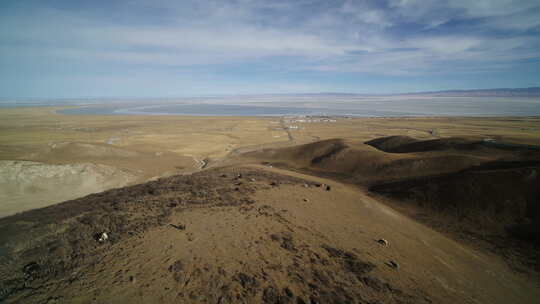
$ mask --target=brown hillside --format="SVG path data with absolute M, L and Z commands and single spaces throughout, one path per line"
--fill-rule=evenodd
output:
M 372 199 L 359 190 L 333 181 L 272 168 L 251 166 L 206 171 L 188 176 L 175 176 L 140 185 L 117 189 L 0 219 L 0 265 L 0 300 L 9 303 L 257 303 L 534 303 L 540 294 L 536 285 L 511 272 L 499 259 L 467 248 L 397 213 Z M 385 238 L 385 244 L 377 241 Z
M 373 140 L 365 144 L 346 142 L 339 140 L 325 141 L 297 147 L 252 153 L 250 157 L 274 164 L 294 168 L 301 171 L 335 178 L 367 188 L 371 191 L 390 199 L 386 201 L 402 212 L 452 236 L 501 255 L 515 268 L 529 273 L 532 267 L 539 270 L 539 249 L 535 242 L 540 235 L 537 206 L 540 199 L 538 173 L 540 169 L 540 153 L 530 146 L 514 145 L 499 142 L 495 144 L 459 138 L 454 138 L 422 141 L 402 136 L 392 136 Z M 318 147 L 306 155 L 300 152 L 311 147 Z M 333 151 L 329 155 L 319 151 Z
M 497 159 L 499 155 L 494 154 L 489 156 L 463 153 L 433 153 L 423 154 L 407 153 L 395 154 L 382 151 L 365 144 L 336 139 L 332 139 L 298 146 L 278 149 L 266 149 L 245 154 L 245 156 L 256 160 L 314 172 L 327 175 L 335 176 L 353 183 L 366 185 L 381 181 L 411 177 L 431 175 L 460 170 L 479 164 L 492 159 Z M 397 139 L 401 142 L 403 137 L 391 137 L 391 140 Z
M 279 303 L 359 303 L 369 301 L 424 303 L 427 299 L 425 293 L 414 290 L 402 290 L 373 274 L 373 269 L 385 267 L 384 260 L 375 265 L 373 258 L 364 259 L 364 250 L 349 248 L 297 223 L 287 213 L 286 207 L 264 202 L 268 196 L 255 194 L 280 189 L 286 192 L 296 189 L 312 192 L 324 192 L 318 183 L 260 170 L 234 170 L 205 172 L 191 176 L 176 176 L 145 184 L 114 190 L 0 219 L 1 265 L 0 300 L 10 303 L 72 302 L 104 302 L 113 303 L 154 302 L 227 303 L 250 302 Z M 105 232 L 109 238 L 100 240 Z

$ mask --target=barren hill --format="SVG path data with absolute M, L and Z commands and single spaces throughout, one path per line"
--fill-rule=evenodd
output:
M 390 136 L 361 143 L 335 139 L 282 149 L 268 149 L 247 154 L 250 158 L 270 164 L 316 175 L 328 177 L 359 186 L 372 196 L 411 217 L 455 238 L 502 256 L 513 268 L 529 273 L 532 267 L 539 271 L 540 212 L 537 206 L 540 196 L 540 153 L 537 146 L 518 145 L 490 140 L 481 140 L 470 138 L 443 138 L 431 140 L 419 140 L 403 136 Z
M 0 301 L 11 303 L 395 303 L 535 303 L 540 296 L 540 290 L 536 276 L 517 273 L 498 252 L 492 253 L 455 238 L 449 229 L 433 229 L 397 211 L 403 203 L 433 219 L 431 223 L 448 224 L 456 215 L 442 210 L 457 210 L 475 219 L 481 217 L 507 225 L 521 219 L 537 223 L 533 201 L 538 198 L 537 151 L 525 147 L 506 149 L 480 145 L 466 150 L 445 142 L 444 149 L 434 148 L 392 153 L 363 143 L 335 139 L 293 147 L 251 152 L 231 160 L 228 167 L 209 169 L 190 175 L 168 177 L 147 183 L 113 190 L 0 219 Z M 393 148 L 417 142 L 413 139 L 400 139 L 386 146 Z M 527 247 L 523 254 L 535 269 L 537 261 L 529 259 L 536 249 Z M 482 231 L 498 231 L 499 226 L 486 225 Z M 506 243 L 513 236 L 501 235 Z

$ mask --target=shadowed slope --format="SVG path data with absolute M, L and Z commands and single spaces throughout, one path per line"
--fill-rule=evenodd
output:
M 332 139 L 298 146 L 278 149 L 266 149 L 245 154 L 245 156 L 260 161 L 277 164 L 283 164 L 289 167 L 312 171 L 317 173 L 335 176 L 353 183 L 364 184 L 372 184 L 376 182 L 410 177 L 432 175 L 464 169 L 479 164 L 488 160 L 485 155 L 471 155 L 463 153 L 443 153 L 415 154 L 411 153 L 391 154 L 375 149 L 369 145 L 336 139 Z M 402 136 L 389 138 L 392 143 L 401 145 L 403 141 L 410 142 L 408 138 Z
M 470 152 L 487 152 L 493 149 L 513 151 L 540 150 L 540 147 L 531 145 L 515 144 L 500 142 L 490 139 L 481 140 L 452 137 L 453 138 L 443 138 L 428 140 L 416 140 L 410 137 L 402 136 L 392 136 L 375 139 L 364 143 L 385 152 L 396 153 L 410 153 L 436 151 L 447 151 L 452 150 Z

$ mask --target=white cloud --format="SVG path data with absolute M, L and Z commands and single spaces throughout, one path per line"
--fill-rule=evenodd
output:
M 365 23 L 374 25 L 382 27 L 388 27 L 393 25 L 389 17 L 385 12 L 380 9 L 376 9 L 368 6 L 363 2 L 348 0 L 341 7 L 340 12 L 353 17 L 357 21 L 361 23 Z
M 473 48 L 480 46 L 483 40 L 476 38 L 464 36 L 440 36 L 438 37 L 429 37 L 417 38 L 408 40 L 403 44 L 407 47 L 417 48 L 435 54 L 449 56 L 447 55 L 458 54 L 469 51 Z
M 109 19 L 105 20 L 82 12 L 42 9 L 2 19 L 0 39 L 5 42 L 0 52 L 4 58 L 27 56 L 46 55 L 78 61 L 95 60 L 110 63 L 180 66 L 265 63 L 278 57 L 295 57 L 295 64 L 289 66 L 290 60 L 281 62 L 281 69 L 299 69 L 329 71 L 354 71 L 387 74 L 427 73 L 440 70 L 441 65 L 451 62 L 449 69 L 470 65 L 472 61 L 504 67 L 503 61 L 538 58 L 539 39 L 535 36 L 504 38 L 486 34 L 476 26 L 471 33 L 463 31 L 436 35 L 424 33 L 422 30 L 440 27 L 453 18 L 481 18 L 481 25 L 488 28 L 527 29 L 540 24 L 535 12 L 536 1 L 524 1 L 518 5 L 511 1 L 441 1 L 399 0 L 391 1 L 392 11 L 363 1 L 346 1 L 341 5 L 305 12 L 312 1 L 279 1 L 245 0 L 237 2 L 209 1 L 175 3 L 166 1 L 152 1 L 132 0 L 129 7 L 164 9 L 168 12 L 167 18 L 139 22 L 135 16 L 123 25 Z M 416 22 L 423 26 L 398 35 L 389 30 L 410 22 Z
M 430 27 L 435 27 L 444 23 L 452 19 L 479 19 L 481 26 L 502 29 L 516 29 L 523 30 L 537 27 L 540 23 L 540 3 L 536 0 L 458 0 L 447 1 L 427 0 L 390 0 L 391 6 L 396 9 L 398 14 L 408 20 L 424 23 Z
M 521 11 L 525 11 L 540 6 L 538 1 L 532 0 L 477 0 L 473 1 L 461 0 L 454 0 L 452 1 L 448 1 L 448 6 L 465 10 L 467 15 L 471 17 L 488 17 L 501 16 L 513 14 Z
M 170 30 L 166 29 L 114 29 L 110 31 L 116 36 L 115 40 L 123 44 L 139 46 L 152 46 L 195 51 L 207 51 L 213 53 L 238 53 L 246 55 L 258 54 L 262 56 L 297 55 L 311 56 L 328 55 L 339 55 L 350 49 L 354 49 L 353 46 L 341 45 L 337 43 L 323 40 L 319 37 L 312 35 L 276 30 L 259 29 L 247 28 L 219 29 L 199 28 L 177 29 Z

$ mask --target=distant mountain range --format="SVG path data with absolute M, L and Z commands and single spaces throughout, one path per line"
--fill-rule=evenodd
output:
M 540 87 L 530 87 L 528 88 L 505 88 L 485 89 L 463 90 L 447 90 L 443 91 L 421 92 L 416 93 L 396 94 L 399 95 L 418 95 L 441 96 L 454 96 L 458 97 L 461 96 L 484 97 L 525 97 L 540 96 Z
M 0 106 L 19 105 L 35 106 L 50 105 L 84 105 L 97 104 L 105 102 L 110 103 L 117 103 L 129 101 L 131 103 L 143 103 L 150 100 L 153 101 L 169 102 L 190 100 L 193 101 L 201 99 L 205 100 L 209 98 L 225 99 L 229 98 L 248 97 L 285 97 L 289 96 L 296 97 L 336 96 L 345 97 L 366 97 L 389 96 L 421 96 L 444 97 L 540 97 L 540 87 L 530 87 L 526 88 L 504 88 L 482 89 L 460 90 L 450 90 L 415 92 L 394 93 L 390 94 L 386 93 L 358 93 L 336 92 L 300 93 L 279 93 L 223 95 L 206 95 L 187 97 L 157 97 L 151 98 L 129 97 L 92 97 L 54 98 L 46 98 L 2 99 L 0 96 Z
M 263 94 L 266 95 L 275 95 L 279 96 L 283 95 L 288 96 L 348 96 L 352 97 L 357 96 L 363 96 L 367 97 L 378 96 L 406 96 L 410 95 L 419 96 L 429 96 L 452 97 L 540 97 L 540 87 L 530 87 L 528 88 L 504 88 L 482 89 L 460 90 L 449 90 L 437 91 L 415 92 L 399 93 L 389 94 L 371 94 L 355 93 L 333 92 L 308 93 L 292 94 Z

